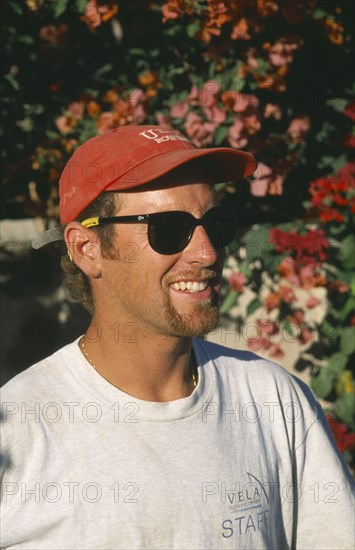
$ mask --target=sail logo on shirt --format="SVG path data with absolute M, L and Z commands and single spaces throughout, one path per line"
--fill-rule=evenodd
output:
M 203 502 L 207 502 L 212 497 L 216 497 L 220 499 L 222 503 L 226 503 L 228 506 L 230 511 L 236 511 L 252 505 L 260 505 L 263 503 L 269 504 L 270 484 L 263 484 L 257 477 L 247 471 L 248 481 L 243 485 L 239 482 L 234 483 L 234 487 L 224 482 L 219 484 L 215 482 L 203 483 L 202 492 L 202 498 Z
M 242 536 L 253 533 L 258 534 L 259 532 L 267 530 L 269 521 L 270 505 L 274 498 L 275 483 L 263 482 L 256 476 L 250 472 L 246 472 L 244 479 L 245 483 L 236 482 L 233 487 L 230 483 L 223 482 L 219 484 L 215 482 L 204 484 L 203 489 L 203 501 L 207 503 L 209 499 L 217 497 L 222 503 L 227 505 L 230 517 L 222 520 L 221 525 L 221 536 L 224 538 L 229 538 L 233 536 Z

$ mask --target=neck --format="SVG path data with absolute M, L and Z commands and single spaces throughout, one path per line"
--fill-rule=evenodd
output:
M 87 359 L 97 371 L 101 375 L 113 385 L 132 396 L 143 400 L 164 402 L 179 399 L 190 395 L 194 388 L 193 375 L 197 376 L 192 357 L 191 338 L 160 335 L 143 336 L 135 332 L 133 323 L 126 323 L 120 326 L 109 323 L 96 322 L 94 317 L 84 337 L 84 348 L 80 346 Z

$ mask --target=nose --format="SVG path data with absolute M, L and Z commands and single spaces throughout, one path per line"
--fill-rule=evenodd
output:
M 189 263 L 199 264 L 206 267 L 215 264 L 217 260 L 224 256 L 224 249 L 216 249 L 212 244 L 203 226 L 200 225 L 195 228 L 189 244 L 183 251 L 184 260 Z

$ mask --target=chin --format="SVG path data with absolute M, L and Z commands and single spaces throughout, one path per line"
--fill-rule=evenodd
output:
M 196 311 L 191 314 L 180 314 L 175 311 L 173 312 L 169 311 L 168 320 L 171 329 L 176 336 L 193 337 L 202 337 L 215 330 L 219 326 L 220 318 L 219 309 L 208 304 L 208 307 L 199 308 L 200 311 Z

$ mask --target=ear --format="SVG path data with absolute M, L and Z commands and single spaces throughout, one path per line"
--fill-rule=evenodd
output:
M 88 277 L 95 278 L 101 278 L 101 247 L 99 238 L 95 232 L 85 227 L 78 222 L 71 222 L 65 227 L 64 236 L 68 251 L 73 261 Z

